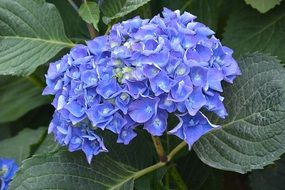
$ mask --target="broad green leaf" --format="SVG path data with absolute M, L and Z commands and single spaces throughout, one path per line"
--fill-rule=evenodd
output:
M 90 24 L 93 24 L 94 28 L 98 31 L 98 24 L 100 17 L 100 11 L 98 6 L 96 2 L 86 2 L 88 3 L 83 3 L 80 7 L 79 11 L 79 15 L 81 16 L 83 20 Z
M 250 5 L 254 8 L 258 10 L 259 12 L 264 13 L 275 7 L 277 5 L 279 5 L 282 0 L 245 0 L 246 3 Z
M 133 11 L 137 9 L 150 1 L 151 0 L 104 0 L 99 2 L 102 2 L 99 4 L 102 12 L 104 14 L 103 21 L 107 24 L 113 20 L 124 16 Z
M 209 116 L 209 120 L 216 124 L 220 124 L 222 128 L 210 132 L 201 137 L 194 145 L 194 150 L 202 161 L 208 165 L 219 169 L 226 170 L 235 171 L 240 173 L 244 173 L 253 169 L 260 169 L 278 159 L 285 151 L 285 70 L 275 57 L 257 53 L 242 57 L 239 62 L 242 73 L 242 76 L 238 77 L 234 84 L 225 86 L 223 95 L 225 98 L 224 103 L 230 115 L 224 120 L 214 116 Z
M 245 53 L 252 52 L 260 51 L 274 55 L 278 56 L 282 61 L 285 61 L 285 56 L 284 52 L 285 46 L 285 37 L 284 33 L 285 19 L 285 3 L 283 3 L 275 9 L 266 14 L 261 14 L 249 7 L 244 5 L 236 9 L 230 17 L 226 28 L 225 29 L 223 44 L 227 45 L 235 51 L 235 55 L 241 55 Z
M 250 176 L 251 186 L 253 190 L 283 190 L 285 186 L 285 155 L 283 155 L 281 159 L 277 161 L 274 165 L 270 165 L 265 168 L 266 169 L 260 170 L 254 170 L 251 174 Z
M 142 169 L 153 164 L 153 158 L 155 154 L 151 145 L 147 139 L 140 135 L 127 146 L 121 144 L 117 144 L 114 139 L 109 136 L 103 139 L 109 151 L 108 153 L 103 153 L 98 155 L 93 158 L 91 165 L 88 164 L 85 157 L 82 152 L 70 153 L 62 149 L 46 154 L 36 155 L 31 158 L 24 161 L 22 167 L 15 177 L 11 185 L 10 189 L 22 189 L 26 188 L 31 190 L 36 189 L 54 189 L 83 190 L 106 190 L 132 190 L 134 186 L 134 178 L 138 173 Z
M 197 21 L 204 23 L 206 25 L 215 31 L 217 31 L 219 17 L 221 9 L 221 5 L 223 2 L 223 0 L 214 0 L 216 1 L 210 0 L 192 0 L 190 5 L 188 10 L 187 8 L 186 11 L 190 11 L 193 14 L 197 16 Z
M 23 160 L 29 157 L 31 153 L 31 147 L 39 143 L 42 139 L 46 132 L 46 128 L 41 127 L 36 130 L 34 130 L 27 128 L 23 130 L 17 135 L 14 137 L 6 139 L 0 141 L 0 157 L 9 158 L 15 159 L 18 164 L 20 164 L 22 160 Z
M 11 132 L 9 127 L 3 126 L 0 125 L 0 140 L 2 140 L 10 137 L 11 136 Z
M 41 95 L 42 89 L 34 84 L 33 81 L 26 78 L 6 77 L 1 76 L 0 79 L 0 108 L 1 106 L 0 113 L 0 123 L 2 123 L 16 120 L 20 117 L 29 111 L 41 105 L 45 104 L 49 102 L 48 98 Z
M 233 0 L 229 1 L 219 0 L 214 1 L 212 0 L 181 0 L 177 1 L 169 0 L 162 0 L 164 1 L 159 1 L 161 6 L 162 7 L 166 7 L 173 10 L 180 10 L 181 14 L 185 11 L 189 12 L 197 17 L 196 21 L 202 22 L 204 24 L 209 27 L 216 32 L 216 36 L 220 37 L 226 24 L 226 20 L 233 9 L 235 9 L 238 4 L 240 4 L 240 0 Z
M 70 4 L 67 0 L 47 0 L 47 2 L 54 4 L 59 12 L 64 24 L 65 31 L 67 36 L 77 43 L 77 41 L 81 41 L 83 42 L 88 39 L 89 39 L 89 34 L 87 29 L 86 24 L 81 18 L 78 13 Z
M 54 5 L 47 3 L 43 0 L 0 0 L 0 75 L 26 75 L 30 74 L 40 65 L 44 64 L 57 54 L 61 49 L 68 47 L 73 47 L 74 45 L 65 35 L 62 21 L 59 14 Z
M 61 147 L 55 140 L 54 136 L 52 135 L 47 135 L 43 141 L 37 149 L 35 153 L 36 154 L 42 154 L 51 153 L 56 151 Z
M 93 161 L 91 165 L 87 163 L 85 158 L 82 154 L 76 153 L 73 154 L 66 151 L 61 151 L 53 153 L 33 156 L 33 157 L 24 161 L 21 168 L 14 178 L 9 189 L 23 189 L 25 188 L 30 190 L 49 189 L 90 190 L 96 189 L 101 190 L 108 189 L 117 190 L 124 189 L 129 190 L 133 189 L 135 169 L 114 160 L 105 154 L 97 156 Z
M 222 189 L 222 182 L 223 178 L 222 173 L 221 171 L 218 171 L 204 164 L 197 156 L 192 150 L 191 152 L 177 160 L 177 167 L 179 172 L 183 178 L 185 183 L 186 183 L 189 188 L 197 190 L 209 190 L 207 189 L 214 190 L 218 190 Z

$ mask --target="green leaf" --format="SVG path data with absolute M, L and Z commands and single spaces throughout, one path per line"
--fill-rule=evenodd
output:
M 91 165 L 88 164 L 84 156 L 78 153 L 73 154 L 66 151 L 61 151 L 53 153 L 33 156 L 33 157 L 23 162 L 22 166 L 11 184 L 10 189 L 22 189 L 26 188 L 31 190 L 36 189 L 61 189 L 78 190 L 82 189 L 87 190 L 96 189 L 100 190 L 109 189 L 117 190 L 122 189 L 133 189 L 133 182 L 134 184 L 133 176 L 135 172 L 135 169 L 114 160 L 105 154 L 96 157 Z
M 56 151 L 61 147 L 55 140 L 54 136 L 52 135 L 47 135 L 43 141 L 37 149 L 35 153 L 36 154 L 40 154 L 51 153 Z
M 100 6 L 101 10 L 105 16 L 103 17 L 103 21 L 107 24 L 113 20 L 114 19 L 122 17 L 135 10 L 142 6 L 150 1 L 151 0 L 104 0 L 103 2 L 102 0 Z
M 26 75 L 30 74 L 40 65 L 44 64 L 57 54 L 61 50 L 66 47 L 73 47 L 74 45 L 65 35 L 62 21 L 59 14 L 54 5 L 47 3 L 43 0 L 0 0 L 0 75 Z
M 251 173 L 250 178 L 251 182 L 251 186 L 253 190 L 283 190 L 285 186 L 285 155 L 283 155 L 281 159 L 277 161 L 274 165 L 270 165 L 265 168 L 266 169 L 260 170 L 255 170 Z
M 35 130 L 34 130 L 27 128 L 21 131 L 19 134 L 14 137 L 0 141 L 0 157 L 10 158 L 15 159 L 18 164 L 20 164 L 22 160 L 23 160 L 29 157 L 31 153 L 31 148 L 37 144 L 41 141 L 46 132 L 46 128 L 42 127 Z
M 63 21 L 66 34 L 70 39 L 71 37 L 73 41 L 80 41 L 84 42 L 84 41 L 89 39 L 89 35 L 88 30 L 86 26 L 86 24 L 81 18 L 78 13 L 70 4 L 67 0 L 47 0 L 47 2 L 54 4 L 59 12 L 61 17 Z
M 262 15 L 249 7 L 242 6 L 236 9 L 229 19 L 228 24 L 225 30 L 223 44 L 227 45 L 231 48 L 234 49 L 235 55 L 241 55 L 245 53 L 251 52 L 260 51 L 274 55 L 278 56 L 282 61 L 285 61 L 285 56 L 284 51 L 285 47 L 285 43 L 283 43 L 285 40 L 284 30 L 285 20 L 285 3 L 281 3 L 283 4 L 267 14 Z
M 162 180 L 163 176 L 164 176 L 168 169 L 168 167 L 164 167 L 157 170 L 147 174 L 136 180 L 135 181 L 135 189 L 138 190 L 154 189 L 157 190 L 163 189 L 163 185 Z
M 179 172 L 183 178 L 188 187 L 192 189 L 199 190 L 208 190 L 206 189 L 214 190 L 218 190 L 222 189 L 222 182 L 223 178 L 222 173 L 221 171 L 218 171 L 206 165 L 202 162 L 201 161 L 193 151 L 191 151 L 191 152 L 177 160 L 177 167 Z
M 45 104 L 49 102 L 48 98 L 41 95 L 42 91 L 40 87 L 35 86 L 34 82 L 25 78 L 7 77 L 2 76 L 0 79 L 0 107 L 3 109 L 0 109 L 0 123 L 2 123 L 16 120 L 23 115 L 29 111 L 41 105 Z
M 221 5 L 223 2 L 223 0 L 215 0 L 217 1 L 209 0 L 193 0 L 192 2 L 191 0 L 191 4 L 189 7 L 189 11 L 193 14 L 197 16 L 197 21 L 204 23 L 206 25 L 215 31 L 217 31 L 218 26 L 218 22 L 221 9 Z
M 264 13 L 275 7 L 277 5 L 279 5 L 282 0 L 245 0 L 246 3 L 250 5 L 254 8 L 258 10 L 259 12 Z
M 22 166 L 12 182 L 10 189 L 22 189 L 26 188 L 31 190 L 36 189 L 50 189 L 91 190 L 95 189 L 102 190 L 106 189 L 119 190 L 132 190 L 134 186 L 134 179 L 140 170 L 149 166 L 153 163 L 153 158 L 155 154 L 151 145 L 147 139 L 140 135 L 127 146 L 116 143 L 114 136 L 106 136 L 104 140 L 109 151 L 108 153 L 103 153 L 98 155 L 93 158 L 91 165 L 88 164 L 85 157 L 82 152 L 70 153 L 62 149 L 51 153 L 46 154 L 36 155 L 31 158 L 24 161 Z
M 98 24 L 100 17 L 100 11 L 98 6 L 96 2 L 86 2 L 88 3 L 83 3 L 80 7 L 79 11 L 79 15 L 81 16 L 83 20 L 90 24 L 93 24 L 94 28 L 98 31 Z
M 223 94 L 225 98 L 224 103 L 228 111 L 229 115 L 225 120 L 218 118 L 211 114 L 208 119 L 215 124 L 220 124 L 222 128 L 210 132 L 201 137 L 194 145 L 194 150 L 202 161 L 208 165 L 219 169 L 226 170 L 235 171 L 240 173 L 244 173 L 253 169 L 260 169 L 278 159 L 285 151 L 285 82 L 285 70 L 276 58 L 271 56 L 256 53 L 242 57 L 239 62 L 242 74 L 232 85 L 226 85 Z
M 11 132 L 9 127 L 5 126 L 1 126 L 0 124 L 0 140 L 2 140 L 10 137 L 11 136 Z

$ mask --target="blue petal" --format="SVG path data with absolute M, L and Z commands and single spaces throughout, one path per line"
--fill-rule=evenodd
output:
M 191 67 L 190 71 L 190 75 L 193 85 L 196 86 L 204 87 L 207 83 L 207 75 L 208 69 L 202 67 L 196 66 L 192 67 Z
M 145 123 L 144 125 L 144 129 L 145 129 L 151 134 L 154 136 L 159 136 L 163 135 L 163 134 L 167 127 L 167 123 L 168 113 L 166 111 L 162 110 L 158 110 L 158 111 L 157 115 L 150 120 Z
M 175 81 L 169 78 L 167 74 L 163 71 L 161 71 L 153 78 L 151 78 L 149 79 L 151 88 L 152 90 L 155 94 L 155 96 L 158 96 L 163 93 L 166 92 L 166 93 L 170 91 L 171 88 L 175 85 Z
M 222 92 L 223 90 L 221 84 L 222 79 L 223 81 L 224 76 L 222 72 L 222 71 L 219 70 L 214 68 L 210 68 L 208 71 L 207 81 L 209 88 L 210 88 L 217 91 Z
M 81 80 L 85 83 L 84 87 L 96 86 L 98 83 L 98 79 L 99 81 L 97 73 L 95 70 L 87 70 L 83 72 L 81 76 Z
M 106 46 L 107 42 L 107 37 L 105 36 L 101 36 L 97 37 L 92 40 L 86 42 L 87 44 L 87 46 L 90 52 L 96 55 L 100 55 L 102 52 L 103 51 L 104 51 L 108 50 L 108 46 Z
M 147 88 L 148 88 L 146 84 L 146 81 L 140 81 L 136 82 L 134 81 L 130 81 L 126 80 L 126 81 L 128 88 L 129 93 L 135 98 L 137 98 L 140 96 L 138 95 L 143 95 L 147 92 Z
M 218 94 L 219 93 L 213 92 L 213 95 L 211 96 L 206 96 L 207 102 L 205 106 L 207 109 L 208 110 L 213 112 L 217 114 L 219 117 L 224 118 L 228 115 L 228 114 L 224 106 L 223 101 L 223 97 Z
M 121 131 L 123 127 L 127 122 L 127 120 L 122 117 L 119 113 L 115 113 L 113 118 L 111 122 L 107 124 L 109 125 L 106 126 L 106 129 L 108 129 L 112 131 L 114 133 L 115 133 L 119 134 Z
M 128 106 L 130 102 L 131 98 L 129 94 L 125 92 L 123 92 L 115 98 L 115 103 L 118 108 L 125 114 L 126 114 L 128 110 Z
M 124 127 L 121 131 L 121 132 L 118 136 L 117 142 L 120 143 L 122 143 L 126 145 L 129 144 L 130 141 L 138 135 L 133 131 L 134 130 L 130 127 Z
M 119 108 L 114 108 L 113 105 L 107 102 L 105 102 L 101 104 L 95 104 L 89 109 L 86 112 L 90 121 L 91 121 L 93 126 L 98 127 L 102 129 L 104 129 L 109 122 L 111 122 L 113 115 L 118 109 Z
M 80 45 L 77 45 L 73 48 L 71 49 L 70 53 L 73 59 L 77 59 L 85 57 L 88 55 L 88 50 L 86 46 L 84 45 L 78 44 Z
M 193 91 L 189 97 L 185 102 L 185 105 L 187 109 L 189 114 L 193 116 L 196 115 L 196 114 L 206 103 L 207 102 L 204 94 L 203 93 L 201 88 L 199 87 L 197 87 L 193 89 Z
M 189 97 L 193 90 L 192 83 L 189 79 L 188 81 L 187 78 L 185 78 L 178 82 L 171 90 L 171 97 L 170 99 L 175 102 L 180 102 L 184 101 Z
M 178 117 L 180 122 L 179 123 L 175 128 L 168 132 L 171 134 L 173 134 L 184 140 L 188 143 L 190 149 L 195 142 L 203 135 L 211 130 L 215 128 L 219 128 L 221 126 L 215 125 L 210 123 L 206 116 L 200 112 L 199 112 L 194 116 L 192 116 L 187 113 L 182 114 L 176 116 Z
M 160 96 L 160 100 L 158 106 L 161 109 L 167 110 L 170 113 L 174 112 L 176 110 L 176 106 L 174 102 L 168 98 L 168 96 L 164 94 L 165 95 Z
M 107 99 L 113 95 L 115 93 L 121 90 L 121 89 L 116 80 L 113 78 L 114 79 L 107 80 L 103 80 L 99 81 L 97 88 L 97 90 L 96 90 L 98 94 L 102 96 L 106 99 Z
M 152 116 L 156 115 L 159 98 L 155 98 L 153 99 L 146 97 L 140 97 L 140 98 L 136 100 L 129 105 L 129 109 L 128 113 L 129 115 L 135 122 L 140 123 L 144 123 L 149 120 L 150 120 Z

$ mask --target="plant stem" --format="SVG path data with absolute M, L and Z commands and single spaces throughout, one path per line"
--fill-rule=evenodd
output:
M 110 30 L 112 26 L 111 24 L 108 24 L 108 26 L 106 30 L 105 35 L 107 35 Z
M 187 190 L 187 186 L 184 182 L 184 181 L 178 171 L 175 165 L 174 166 L 170 168 L 170 174 L 173 180 L 177 186 L 179 190 Z
M 170 175 L 168 171 L 165 176 L 165 182 L 166 190 L 170 190 Z
M 163 162 L 158 162 L 158 163 L 146 168 L 142 170 L 141 170 L 135 174 L 133 178 L 136 179 L 141 177 L 146 174 L 151 172 L 162 167 L 167 163 Z
M 87 26 L 90 36 L 92 39 L 96 37 L 96 31 L 92 24 L 87 23 Z
M 96 30 L 92 24 L 87 23 L 87 26 L 90 36 L 92 39 L 96 37 Z M 83 2 L 83 3 L 87 4 L 87 0 L 82 0 Z
M 168 160 L 163 147 L 161 141 L 159 137 L 153 136 L 152 135 L 152 139 L 157 153 L 159 157 L 159 160 L 162 162 L 168 162 Z
M 78 12 L 79 9 L 75 2 L 72 0 L 67 0 L 74 9 L 74 10 Z
M 185 142 L 183 142 L 178 145 L 178 146 L 173 149 L 167 157 L 168 158 L 168 162 L 161 162 L 161 161 L 157 163 L 142 170 L 141 170 L 134 174 L 133 178 L 136 179 L 141 177 L 146 174 L 151 172 L 164 166 L 170 161 L 171 161 L 171 160 L 182 148 L 188 144 Z
M 192 0 L 188 0 L 180 10 L 181 12 L 185 11 L 185 10 L 192 2 Z
M 169 161 L 175 156 L 173 155 L 176 155 L 181 149 L 187 145 L 188 144 L 184 141 L 182 142 L 178 145 L 169 153 L 167 157 Z

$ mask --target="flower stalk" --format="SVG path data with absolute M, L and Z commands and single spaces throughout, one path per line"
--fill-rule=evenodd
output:
M 174 166 L 170 168 L 170 174 L 172 178 L 176 185 L 177 185 L 178 189 L 183 190 L 187 190 L 187 186 L 184 182 L 176 167 Z
M 160 138 L 156 136 L 152 136 L 153 143 L 155 147 L 157 153 L 160 161 L 163 162 L 168 162 L 168 159 L 166 155 L 160 139 Z
M 135 179 L 137 179 L 147 174 L 148 173 L 149 173 L 158 169 L 166 165 L 183 147 L 187 145 L 187 143 L 185 142 L 183 142 L 181 143 L 172 150 L 166 157 L 168 158 L 167 162 L 163 162 L 161 161 L 155 164 L 144 169 L 137 172 L 133 177 Z M 159 141 L 161 140 L 158 137 Z
M 96 30 L 92 24 L 86 23 L 90 36 L 92 39 L 96 37 Z M 82 0 L 83 2 L 83 3 L 87 4 L 87 0 Z

